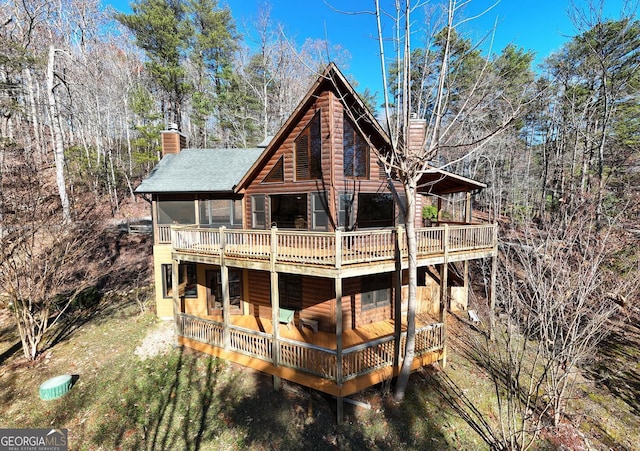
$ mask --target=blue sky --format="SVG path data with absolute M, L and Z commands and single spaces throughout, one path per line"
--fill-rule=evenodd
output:
M 332 44 L 344 47 L 351 55 L 349 67 L 342 70 L 359 82 L 358 91 L 367 87 L 373 92 L 382 92 L 378 44 L 374 37 L 376 33 L 375 17 L 371 15 L 347 15 L 334 11 L 328 4 L 337 9 L 349 11 L 373 10 L 373 0 L 271 0 L 271 19 L 282 24 L 290 38 L 302 44 L 307 38 L 318 39 L 327 38 Z M 536 64 L 557 50 L 577 32 L 568 15 L 572 4 L 584 9 L 589 2 L 584 0 L 501 0 L 497 5 L 481 17 L 469 23 L 464 35 L 477 41 L 490 32 L 497 20 L 497 27 L 492 50 L 495 54 L 510 43 L 536 53 Z M 238 29 L 241 33 L 257 16 L 260 4 L 264 4 L 265 0 L 220 0 L 220 4 L 225 4 L 230 7 Z M 619 18 L 625 0 L 605 0 L 604 17 L 615 19 Z M 470 18 L 496 2 L 491 0 L 472 0 L 464 14 Z M 115 8 L 126 12 L 130 11 L 127 0 L 103 0 L 105 4 L 110 4 Z M 420 22 L 416 20 L 413 39 L 417 42 L 420 38 Z M 380 0 L 381 5 L 389 4 L 390 0 Z

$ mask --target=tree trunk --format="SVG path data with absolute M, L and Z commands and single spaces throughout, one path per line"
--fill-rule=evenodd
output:
M 416 190 L 415 183 L 407 183 L 405 186 L 405 193 L 407 201 L 407 206 L 405 220 L 408 260 L 408 288 L 407 311 L 407 336 L 403 362 L 398 379 L 396 384 L 394 398 L 398 401 L 402 401 L 404 398 L 410 375 L 415 352 L 415 322 L 417 295 L 417 264 L 415 256 L 417 255 L 417 247 L 415 223 L 415 200 Z M 401 299 L 396 299 L 395 302 L 401 302 Z M 395 320 L 402 321 L 401 317 Z
M 31 120 L 31 125 L 33 129 L 33 137 L 38 155 L 42 155 L 43 149 L 42 141 L 40 135 L 40 124 L 39 126 L 37 107 L 36 98 L 33 87 L 33 82 L 30 68 L 25 68 L 23 71 L 25 78 L 25 82 L 27 90 Z
M 52 44 L 49 49 L 47 72 L 47 85 L 48 105 L 51 123 L 56 171 L 56 181 L 62 208 L 63 222 L 67 223 L 71 221 L 70 205 L 66 187 L 64 171 L 65 165 L 64 148 L 61 129 L 55 96 L 54 71 L 55 54 L 56 50 Z

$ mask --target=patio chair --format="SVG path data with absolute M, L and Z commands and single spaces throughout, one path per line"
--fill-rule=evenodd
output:
M 294 318 L 295 310 L 286 309 L 284 308 L 280 308 L 279 311 L 279 323 L 281 323 L 286 324 L 288 329 L 290 330 L 290 326 L 293 322 Z

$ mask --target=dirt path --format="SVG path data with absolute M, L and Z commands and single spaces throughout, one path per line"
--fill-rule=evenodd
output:
M 177 344 L 176 339 L 174 323 L 170 321 L 162 321 L 158 323 L 157 327 L 150 331 L 142 341 L 140 345 L 135 349 L 134 353 L 142 359 L 142 360 L 164 354 Z

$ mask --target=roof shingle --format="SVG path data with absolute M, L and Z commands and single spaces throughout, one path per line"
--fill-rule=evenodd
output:
M 177 155 L 166 155 L 136 189 L 135 193 L 170 193 L 217 192 L 228 192 L 233 190 L 235 186 L 252 166 L 264 150 L 263 148 L 253 148 L 249 149 L 184 149 Z

